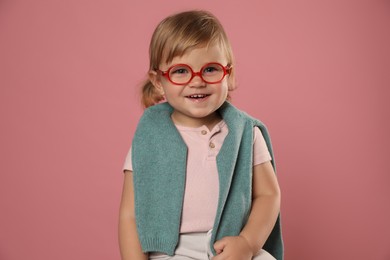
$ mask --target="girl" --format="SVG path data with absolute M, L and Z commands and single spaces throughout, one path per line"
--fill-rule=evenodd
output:
M 234 65 L 231 46 L 219 21 L 210 13 L 203 11 L 189 11 L 167 17 L 156 28 L 151 40 L 149 80 L 143 87 L 142 101 L 146 109 L 138 125 L 124 167 L 124 182 L 119 221 L 119 242 L 122 259 L 236 259 L 283 259 L 283 248 L 279 221 L 280 197 L 279 186 L 275 175 L 272 148 L 266 128 L 262 123 L 236 108 L 228 102 L 229 93 L 234 87 Z

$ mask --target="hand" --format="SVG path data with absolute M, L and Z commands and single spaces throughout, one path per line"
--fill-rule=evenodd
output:
M 245 238 L 241 236 L 231 236 L 229 237 L 225 237 L 218 241 L 214 244 L 214 248 L 217 254 L 216 256 L 211 259 L 215 260 L 223 260 L 227 259 L 236 260 L 251 260 L 253 256 L 252 250 L 250 246 Z

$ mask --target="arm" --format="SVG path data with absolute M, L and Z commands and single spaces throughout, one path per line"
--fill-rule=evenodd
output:
M 213 259 L 225 259 L 224 253 L 229 256 L 235 259 L 250 259 L 260 251 L 271 232 L 277 219 L 280 209 L 280 190 L 271 162 L 266 162 L 253 167 L 252 209 L 247 222 L 239 236 L 235 237 L 226 237 L 216 242 L 214 246 L 218 255 Z
M 274 226 L 280 211 L 280 198 L 281 198 L 279 185 L 276 176 L 272 167 L 271 162 L 267 162 L 254 167 L 253 182 L 253 192 L 252 207 L 250 215 L 246 225 L 240 234 L 242 236 L 247 240 L 254 253 L 258 253 L 263 246 L 271 232 Z
M 122 260 L 148 260 L 148 255 L 143 253 L 138 237 L 136 227 L 135 218 L 134 201 L 133 178 L 131 171 L 125 171 L 124 176 L 124 182 L 120 207 L 119 220 L 119 244 L 121 256 Z

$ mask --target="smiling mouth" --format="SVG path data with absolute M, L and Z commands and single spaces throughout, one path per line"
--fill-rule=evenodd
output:
M 187 98 L 196 99 L 202 99 L 207 97 L 211 95 L 205 94 L 196 94 L 192 95 L 186 96 Z

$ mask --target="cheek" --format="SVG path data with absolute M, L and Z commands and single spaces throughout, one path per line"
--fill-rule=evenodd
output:
M 228 87 L 227 83 L 223 83 L 217 86 L 214 86 L 218 89 L 214 93 L 216 96 L 218 102 L 224 102 L 228 97 L 229 90 Z
M 222 95 L 227 94 L 228 90 L 229 92 L 230 90 L 229 82 L 226 80 L 225 79 L 219 87 L 220 87 L 220 91 Z
M 172 99 L 176 97 L 180 94 L 180 92 L 178 88 L 175 88 L 175 86 L 169 86 L 166 84 L 164 85 L 163 86 L 164 94 L 166 99 L 168 100 Z

